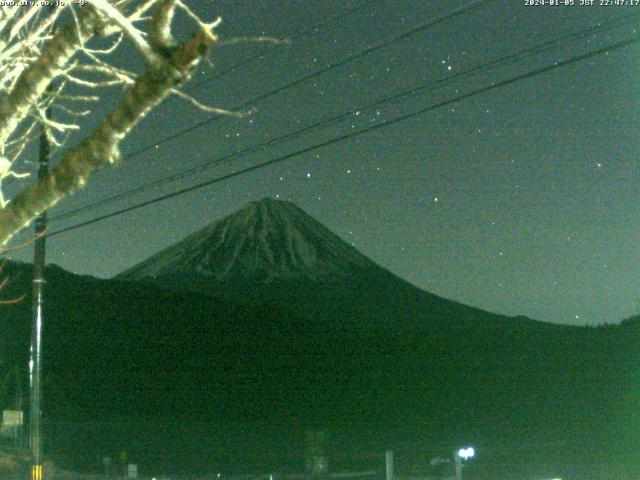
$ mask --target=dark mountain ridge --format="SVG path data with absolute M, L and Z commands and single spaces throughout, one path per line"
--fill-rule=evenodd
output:
M 337 241 L 327 229 L 310 237 L 330 242 L 317 248 L 296 224 L 317 227 L 309 221 L 281 218 L 278 228 L 293 241 L 276 239 L 273 218 L 254 225 L 253 213 L 237 228 L 212 224 L 213 238 L 196 233 L 180 243 L 112 281 L 74 275 L 54 266 L 48 267 L 45 340 L 45 415 L 50 436 L 49 450 L 62 457 L 80 451 L 92 463 L 96 452 L 129 451 L 142 465 L 182 465 L 186 468 L 245 470 L 300 469 L 303 432 L 311 427 L 330 430 L 334 464 L 354 465 L 360 453 L 396 448 L 399 457 L 427 463 L 428 456 L 445 455 L 456 445 L 475 444 L 486 475 L 495 475 L 519 459 L 524 470 L 543 463 L 563 478 L 599 478 L 568 471 L 566 465 L 592 466 L 610 457 L 633 465 L 637 458 L 628 456 L 637 450 L 638 409 L 640 321 L 599 328 L 561 326 L 520 318 L 509 318 L 451 302 L 413 287 Z M 5 370 L 21 365 L 24 380 L 29 338 L 29 301 L 24 301 L 0 310 L 0 359 Z M 3 273 L 13 280 L 2 294 L 11 299 L 29 290 L 30 265 L 9 263 Z M 199 256 L 212 247 L 198 274 L 189 274 Z M 296 245 L 288 253 L 268 254 L 276 245 Z M 259 294 L 252 293 L 244 282 L 253 282 Z M 212 258 L 222 258 L 225 268 L 217 267 Z M 266 270 L 275 261 L 278 275 Z M 223 250 L 236 252 L 227 259 Z M 184 270 L 176 268 L 186 258 Z
M 441 323 L 470 321 L 476 328 L 483 320 L 500 321 L 505 328 L 514 328 L 522 322 L 537 322 L 526 317 L 508 318 L 449 300 L 417 288 L 369 259 L 291 202 L 266 198 L 249 203 L 240 210 L 216 221 L 118 275 L 118 279 L 149 283 L 176 291 L 190 291 L 225 298 L 235 302 L 292 307 L 308 318 L 349 318 L 363 329 L 377 324 L 402 328 L 414 327 L 435 328 Z M 554 328 L 551 324 L 539 322 L 545 328 Z

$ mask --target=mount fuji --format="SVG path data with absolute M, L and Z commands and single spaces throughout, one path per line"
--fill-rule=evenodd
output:
M 130 451 L 143 464 L 181 464 L 185 468 L 274 469 L 298 465 L 297 443 L 308 429 L 325 429 L 332 433 L 332 466 L 354 467 L 359 452 L 418 446 L 422 460 L 446 453 L 449 445 L 476 445 L 494 474 L 482 478 L 513 478 L 514 465 L 495 452 L 530 452 L 520 472 L 543 461 L 555 472 L 544 477 L 591 478 L 562 468 L 570 461 L 588 467 L 606 457 L 618 459 L 635 449 L 640 421 L 638 358 L 640 319 L 600 328 L 573 327 L 498 315 L 442 298 L 415 287 L 376 264 L 291 203 L 265 199 L 251 203 L 109 280 L 76 275 L 55 266 L 47 267 L 44 382 L 47 393 L 44 414 L 50 437 L 61 457 L 72 451 L 93 466 L 96 452 Z M 0 308 L 0 373 L 26 379 L 30 332 L 30 302 L 23 301 Z M 31 265 L 7 262 L 2 274 L 10 279 L 0 299 L 17 299 L 30 291 Z M 10 410 L 15 403 L 6 393 L 1 407 Z M 27 389 L 16 380 L 16 399 Z M 639 466 L 635 453 L 625 463 Z
M 250 202 L 241 210 L 207 226 L 121 274 L 122 278 L 138 279 L 147 277 L 158 278 L 173 275 L 189 275 L 196 274 L 212 278 L 216 282 L 232 282 L 238 279 L 249 280 L 261 283 L 271 283 L 280 279 L 301 279 L 322 283 L 348 280 L 355 275 L 361 276 L 371 269 L 379 268 L 370 260 L 292 203 L 266 198 L 259 201 Z
M 421 290 L 373 262 L 292 203 L 267 199 L 248 203 L 244 208 L 206 227 L 122 273 L 117 280 L 136 285 L 234 303 L 270 313 L 267 318 L 259 318 L 232 339 L 239 348 L 254 343 L 266 380 L 260 386 L 262 394 L 278 388 L 276 399 L 260 410 L 270 417 L 314 419 L 337 430 L 352 427 L 372 438 L 371 426 L 395 439 L 406 434 L 414 440 L 428 431 L 432 442 L 458 442 L 469 436 L 494 445 L 529 443 L 553 456 L 555 451 L 549 439 L 593 452 L 604 438 L 630 439 L 624 418 L 634 402 L 625 403 L 620 393 L 624 382 L 633 383 L 629 361 L 638 356 L 634 342 L 639 332 L 629 322 L 620 328 L 589 328 L 558 325 L 519 317 L 507 317 L 467 306 Z M 248 322 L 237 315 L 223 320 L 241 326 Z M 596 424 L 603 434 L 599 440 L 589 432 Z M 229 380 L 229 391 L 243 387 L 244 383 Z M 246 411 L 255 410 L 260 395 L 255 396 Z
M 345 317 L 362 320 L 370 326 L 379 322 L 410 325 L 455 319 L 472 321 L 487 317 L 496 318 L 494 314 L 460 304 L 421 290 L 378 265 L 291 202 L 265 198 L 248 204 L 238 211 L 212 223 L 118 275 L 117 279 L 155 284 L 173 290 L 198 292 L 246 303 L 261 304 L 275 304 L 292 307 L 310 317 Z M 513 322 L 538 322 L 518 317 Z

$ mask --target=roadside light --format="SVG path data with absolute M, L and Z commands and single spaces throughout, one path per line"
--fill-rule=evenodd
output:
M 468 447 L 466 448 L 462 448 L 458 450 L 457 455 L 461 458 L 466 461 L 475 456 L 475 451 L 473 447 Z
M 467 461 L 475 456 L 475 451 L 473 447 L 468 447 L 464 448 L 461 448 L 455 452 L 454 456 L 455 466 L 455 476 L 456 480 L 463 480 L 462 466 L 463 468 L 462 460 Z

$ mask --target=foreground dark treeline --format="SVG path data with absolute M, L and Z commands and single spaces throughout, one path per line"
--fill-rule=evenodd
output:
M 419 300 L 374 300 L 363 297 L 330 312 L 319 307 L 293 307 L 282 304 L 240 304 L 237 297 L 225 299 L 187 292 L 174 292 L 147 285 L 79 277 L 52 266 L 48 271 L 45 339 L 44 344 L 46 451 L 61 463 L 95 471 L 98 456 L 125 451 L 144 468 L 174 471 L 273 472 L 302 470 L 305 429 L 323 429 L 330 432 L 329 454 L 335 469 L 383 468 L 383 451 L 397 450 L 400 468 L 416 472 L 434 456 L 448 455 L 456 447 L 473 443 L 480 455 L 468 469 L 468 478 L 541 478 L 546 474 L 568 478 L 608 478 L 603 471 L 618 471 L 616 479 L 633 474 L 638 463 L 640 321 L 632 319 L 618 326 L 587 328 L 555 326 L 522 318 L 510 319 L 454 304 L 421 321 Z M 0 313 L 1 361 L 6 373 L 17 365 L 25 382 L 29 332 L 29 301 L 3 306 Z M 8 299 L 28 291 L 29 266 L 9 265 L 5 272 L 13 281 L 3 294 Z M 3 400 L 6 408 L 16 399 L 10 384 Z M 384 304 L 367 318 L 365 302 Z

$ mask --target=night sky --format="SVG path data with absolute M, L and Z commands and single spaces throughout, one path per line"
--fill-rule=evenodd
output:
M 48 260 L 74 272 L 103 277 L 112 276 L 209 223 L 242 207 L 246 202 L 267 196 L 293 201 L 376 262 L 426 291 L 494 312 L 568 324 L 616 322 L 640 312 L 640 216 L 636 202 L 639 196 L 640 44 L 634 44 L 439 108 L 427 113 L 212 186 L 51 238 L 48 243 Z M 640 14 L 640 6 L 526 6 L 524 0 L 496 0 L 451 20 L 415 34 L 254 104 L 258 112 L 242 119 L 225 117 L 125 161 L 118 168 L 96 174 L 86 189 L 53 209 L 52 216 L 276 137 L 390 95 L 445 78 L 540 43 L 617 18 Z M 222 16 L 221 39 L 266 35 L 284 39 L 318 25 L 318 29 L 285 45 L 243 43 L 217 47 L 212 54 L 214 66 L 201 69 L 186 90 L 207 104 L 232 109 L 254 97 L 445 14 L 467 3 L 462 1 L 215 0 L 189 0 L 203 17 Z M 472 77 L 461 77 L 442 88 L 373 109 L 356 112 L 347 119 L 273 147 L 51 225 L 54 230 L 269 159 L 376 124 L 526 72 L 636 36 L 637 21 L 557 45 L 550 50 Z M 150 114 L 123 145 L 124 156 L 212 116 L 175 97 Z M 212 81 L 207 79 L 269 48 L 264 57 Z M 122 94 L 115 90 L 104 93 L 104 105 L 88 123 L 95 122 Z M 362 8 L 329 21 L 333 17 L 361 4 Z M 25 250 L 14 255 L 27 260 L 31 253 Z

